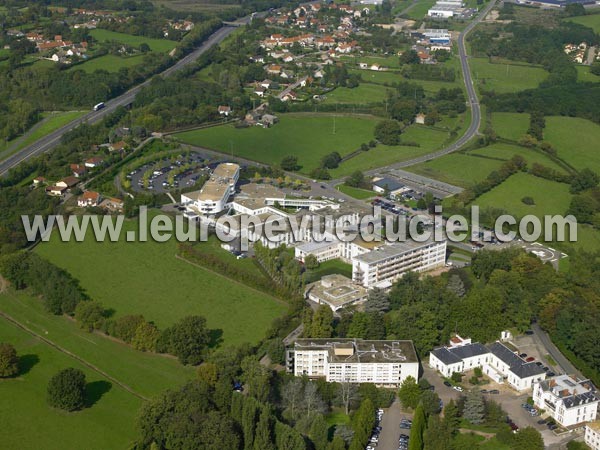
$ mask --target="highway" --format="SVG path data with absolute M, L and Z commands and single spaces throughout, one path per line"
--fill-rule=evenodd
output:
M 139 91 L 150 82 L 152 77 L 142 83 L 132 88 L 121 95 L 105 102 L 106 106 L 98 111 L 92 111 L 77 119 L 72 121 L 35 142 L 29 146 L 10 156 L 0 163 L 0 176 L 4 176 L 9 170 L 27 159 L 37 156 L 50 150 L 59 144 L 63 135 L 81 124 L 85 122 L 93 124 L 98 122 L 121 106 L 125 106 L 131 104 Z M 211 35 L 195 50 L 178 61 L 159 75 L 166 77 L 182 69 L 197 60 L 200 56 L 211 48 L 224 40 L 237 27 L 234 25 L 224 25 Z M 237 22 L 241 25 L 249 22 L 250 18 L 246 17 Z

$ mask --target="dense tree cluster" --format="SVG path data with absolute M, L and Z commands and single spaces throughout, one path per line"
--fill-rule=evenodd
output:
M 47 401 L 50 406 L 68 411 L 75 411 L 83 408 L 85 403 L 85 397 L 86 379 L 85 375 L 81 370 L 73 368 L 68 368 L 56 373 L 50 380 L 47 389 Z

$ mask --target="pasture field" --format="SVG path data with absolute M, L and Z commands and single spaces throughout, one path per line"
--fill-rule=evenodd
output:
M 572 196 L 569 191 L 569 185 L 543 179 L 524 173 L 518 173 L 511 176 L 507 180 L 481 196 L 473 202 L 483 208 L 487 207 L 500 208 L 517 217 L 522 217 L 528 214 L 532 214 L 539 217 L 549 214 L 564 214 L 568 209 Z M 520 200 L 527 195 L 534 199 L 536 205 L 526 205 Z
M 575 17 L 571 17 L 566 20 L 580 24 L 593 29 L 596 33 L 600 33 L 600 14 L 589 14 L 589 13 L 584 16 Z
M 469 62 L 473 76 L 474 81 L 479 90 L 492 91 L 499 93 L 516 92 L 527 89 L 536 88 L 547 76 L 549 73 L 540 67 L 523 65 L 495 63 L 489 62 L 487 58 L 470 58 Z
M 339 87 L 332 91 L 326 94 L 326 99 L 322 102 L 325 104 L 346 103 L 353 104 L 364 104 L 382 102 L 386 99 L 388 91 L 392 91 L 380 85 L 367 83 L 362 82 L 359 86 L 353 88 Z
M 434 81 L 415 79 L 408 79 L 403 77 L 400 73 L 391 71 L 376 71 L 356 69 L 352 69 L 348 72 L 361 75 L 363 83 L 372 83 L 386 85 L 384 84 L 391 85 L 392 83 L 409 82 L 423 86 L 423 89 L 428 93 L 437 93 L 440 89 L 445 88 L 449 89 L 463 86 L 459 83 L 460 78 L 453 82 L 443 81 Z
M 224 4 L 218 1 L 203 0 L 199 1 L 189 0 L 153 0 L 152 3 L 158 6 L 164 6 L 175 11 L 188 12 L 196 12 L 213 13 L 220 12 L 224 10 L 236 8 L 239 5 L 231 4 Z
M 550 142 L 557 151 L 558 156 L 579 170 L 585 168 L 589 168 L 600 173 L 600 149 L 598 145 L 600 141 L 600 126 L 588 120 L 579 118 L 569 117 L 556 117 L 546 117 L 546 127 L 544 130 L 544 137 L 546 141 Z
M 357 67 L 359 62 L 370 64 L 379 64 L 380 66 L 392 69 L 400 69 L 400 64 L 398 56 L 394 55 L 382 56 L 372 55 L 360 56 L 341 56 L 340 59 L 351 67 Z
M 134 47 L 138 47 L 143 43 L 148 44 L 152 51 L 159 52 L 170 52 L 177 44 L 177 42 L 165 39 L 160 39 L 150 38 L 143 36 L 137 36 L 98 28 L 90 31 L 90 35 L 97 40 L 101 42 L 110 41 L 116 41 Z
M 161 328 L 165 328 L 185 316 L 197 314 L 205 317 L 209 328 L 222 330 L 223 344 L 257 343 L 273 320 L 285 311 L 286 305 L 274 298 L 220 275 L 176 258 L 176 242 L 174 238 L 164 243 L 158 243 L 152 240 L 145 242 L 125 242 L 126 230 L 137 231 L 138 221 L 128 221 L 124 223 L 120 242 L 96 242 L 91 234 L 82 242 L 61 242 L 57 233 L 49 242 L 37 246 L 36 251 L 77 278 L 90 296 L 108 308 L 113 308 L 117 317 L 128 314 L 143 314 L 147 320 L 153 321 Z
M 97 70 L 105 70 L 109 72 L 116 72 L 125 67 L 131 67 L 142 64 L 144 55 L 138 55 L 127 57 L 122 57 L 115 55 L 109 54 L 97 57 L 73 66 L 71 69 L 75 70 L 80 69 L 88 73 L 91 73 Z
M 590 66 L 581 65 L 577 65 L 574 67 L 576 67 L 578 74 L 578 78 L 577 78 L 579 82 L 591 82 L 596 83 L 600 81 L 600 77 L 598 75 L 594 75 L 590 70 Z
M 436 0 L 423 0 L 425 1 L 418 2 L 415 6 L 410 9 L 406 15 L 411 19 L 416 20 L 420 20 L 424 18 L 428 11 L 436 2 Z
M 108 382 L 98 373 L 89 369 L 74 359 L 32 336 L 4 318 L 0 316 L 0 341 L 13 344 L 21 358 L 22 372 L 18 377 L 0 380 L 0 420 L 3 425 L 0 429 L 0 437 L 3 448 L 62 450 L 68 448 L 79 448 L 104 450 L 108 448 L 121 449 L 128 448 L 136 437 L 135 420 L 138 411 L 142 404 L 142 400 L 118 386 Z M 78 412 L 69 413 L 50 408 L 46 402 L 46 388 L 51 377 L 60 370 L 71 367 L 83 370 L 86 375 L 87 389 L 86 402 L 88 407 Z M 141 373 L 137 374 L 142 378 L 146 375 Z
M 535 150 L 513 145 L 501 143 L 497 143 L 489 146 L 474 150 L 469 152 L 470 155 L 479 155 L 507 160 L 511 159 L 515 155 L 522 155 L 530 166 L 534 163 L 537 163 L 564 173 L 565 169 L 561 166 L 557 164 L 549 158 L 543 153 Z
M 525 113 L 493 112 L 492 115 L 492 126 L 498 136 L 503 138 L 517 141 L 525 135 L 529 127 L 529 114 Z
M 237 129 L 230 125 L 220 126 L 174 134 L 178 139 L 185 143 L 205 147 L 268 164 L 278 164 L 285 155 L 297 155 L 301 173 L 307 173 L 320 165 L 321 157 L 336 150 L 343 156 L 358 149 L 361 143 L 372 141 L 374 128 L 381 119 L 371 116 L 355 116 L 324 114 L 281 114 L 279 123 L 268 129 L 253 127 Z
M 346 161 L 342 162 L 339 167 L 330 171 L 331 175 L 336 178 L 348 175 L 357 170 L 370 170 L 430 153 L 442 147 L 444 143 L 449 137 L 449 133 L 418 125 L 412 125 L 402 134 L 401 139 L 405 142 L 418 142 L 420 147 L 402 145 L 394 146 L 379 145 L 367 152 L 362 152 Z

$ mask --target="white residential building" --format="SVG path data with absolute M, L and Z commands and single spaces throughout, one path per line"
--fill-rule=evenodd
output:
M 432 240 L 424 242 L 409 241 L 403 242 L 397 242 L 379 247 L 371 251 L 355 257 L 352 262 L 353 280 L 368 288 L 375 287 L 388 287 L 405 273 L 409 271 L 422 272 L 444 265 L 446 254 L 446 241 L 436 242 Z
M 600 421 L 589 422 L 585 427 L 584 442 L 593 450 L 600 450 Z
M 429 361 L 429 366 L 435 369 L 446 377 L 450 377 L 454 372 L 463 373 L 478 367 L 493 380 L 499 383 L 508 382 L 515 390 L 520 391 L 532 388 L 533 384 L 545 379 L 545 371 L 539 366 L 532 362 L 528 363 L 521 358 L 512 350 L 500 342 L 496 342 L 487 347 L 479 343 L 473 343 L 458 336 L 452 340 L 450 346 L 437 348 L 430 352 Z
M 600 397 L 593 383 L 589 380 L 581 380 L 568 375 L 562 375 L 546 380 L 534 384 L 533 394 L 534 405 L 549 412 L 554 419 L 561 425 L 565 427 L 572 427 L 585 422 L 590 422 L 596 420 L 598 413 L 598 406 L 600 402 Z
M 225 210 L 230 196 L 234 194 L 237 181 L 238 181 L 240 169 L 239 165 L 232 163 L 222 163 L 215 168 L 210 178 L 204 185 L 201 190 L 188 193 L 181 195 L 181 204 L 186 207 L 186 215 L 189 217 L 201 215 L 212 215 L 220 213 Z
M 307 376 L 311 378 L 324 378 L 328 382 L 373 383 L 380 386 L 391 387 L 398 387 L 409 375 L 418 380 L 419 368 L 418 359 L 412 341 L 395 341 L 387 340 L 372 341 L 357 339 L 333 338 L 329 339 L 297 339 L 293 346 L 287 349 L 286 360 L 288 371 L 297 376 Z
M 335 312 L 346 306 L 360 304 L 367 300 L 368 294 L 368 290 L 342 275 L 338 274 L 331 274 L 322 277 L 319 281 L 307 285 L 305 292 L 305 297 L 319 305 L 323 304 L 328 306 Z

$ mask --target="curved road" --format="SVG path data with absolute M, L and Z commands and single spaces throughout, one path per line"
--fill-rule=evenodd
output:
M 60 143 L 62 136 L 79 125 L 85 122 L 92 124 L 96 123 L 112 112 L 120 106 L 125 106 L 131 104 L 139 91 L 150 82 L 152 76 L 149 79 L 125 92 L 125 93 L 111 100 L 105 102 L 105 107 L 98 111 L 92 111 L 52 132 L 25 148 L 0 162 L 0 176 L 4 176 L 9 170 L 24 161 L 30 158 L 41 154 L 50 150 Z M 224 25 L 207 38 L 198 48 L 158 75 L 165 76 L 169 76 L 197 60 L 200 56 L 211 48 L 224 40 L 236 27 L 234 26 Z M 248 22 L 250 18 L 244 18 L 238 23 L 243 24 Z

